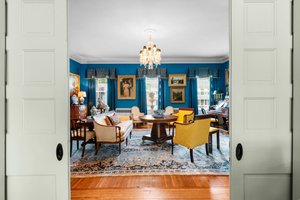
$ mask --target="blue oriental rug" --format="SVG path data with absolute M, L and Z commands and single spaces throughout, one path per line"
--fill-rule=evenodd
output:
M 85 176 L 126 175 L 165 175 L 169 174 L 190 175 L 229 175 L 229 135 L 225 133 L 220 132 L 221 150 L 220 152 L 216 147 L 216 139 L 214 134 L 213 139 L 213 154 L 207 156 L 205 150 L 205 145 L 194 148 L 194 163 L 190 163 L 190 157 L 189 150 L 185 147 L 179 145 L 175 145 L 174 150 L 174 155 L 171 154 L 171 145 L 170 141 L 160 144 L 156 144 L 149 141 L 142 142 L 142 136 L 150 133 L 150 129 L 143 130 L 139 129 L 133 131 L 132 138 L 128 140 L 128 147 L 122 142 L 122 152 L 119 156 L 118 149 L 118 144 L 113 144 L 101 145 L 98 155 L 95 155 L 95 149 L 93 144 L 86 145 L 86 149 L 84 157 L 81 157 L 82 149 L 77 150 L 73 148 L 73 154 L 71 158 L 71 173 L 72 177 Z

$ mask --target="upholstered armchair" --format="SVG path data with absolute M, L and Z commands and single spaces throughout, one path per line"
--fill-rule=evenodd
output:
M 167 106 L 165 109 L 164 115 L 169 115 L 174 114 L 174 108 L 171 106 Z
M 177 144 L 187 147 L 190 151 L 190 156 L 191 162 L 194 162 L 193 153 L 193 149 L 198 146 L 205 144 L 206 148 L 206 153 L 208 156 L 209 152 L 208 146 L 209 138 L 210 122 L 210 118 L 206 118 L 202 119 L 196 120 L 195 121 L 188 123 L 179 123 L 175 122 L 174 124 L 176 127 L 176 133 L 174 133 L 174 128 L 172 134 L 173 134 L 172 147 L 172 155 L 173 153 L 174 143 Z
M 141 112 L 140 111 L 139 107 L 135 106 L 134 105 L 131 109 L 130 119 L 133 121 L 134 126 L 135 126 L 140 123 L 143 123 L 140 119 L 139 117 L 142 116 L 146 115 L 145 114 Z
M 179 108 L 179 111 L 176 113 L 172 115 L 179 117 L 178 118 L 176 122 L 179 123 L 188 123 L 192 121 L 194 121 L 194 109 L 192 108 Z

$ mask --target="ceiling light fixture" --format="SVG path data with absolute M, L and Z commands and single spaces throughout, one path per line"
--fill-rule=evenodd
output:
M 143 64 L 145 68 L 152 69 L 155 67 L 157 68 L 161 63 L 161 51 L 154 43 L 152 39 L 152 34 L 150 31 L 149 38 L 149 39 L 146 46 L 143 47 L 140 51 L 140 63 L 141 67 Z

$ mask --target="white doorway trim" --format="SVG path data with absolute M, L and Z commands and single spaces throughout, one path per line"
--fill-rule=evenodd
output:
M 0 0 L 0 200 L 5 200 L 5 28 L 6 24 L 5 9 L 5 0 Z
M 293 62 L 294 74 L 293 73 L 294 86 L 293 90 L 294 94 L 293 105 L 294 103 L 293 114 L 293 200 L 300 200 L 300 189 L 299 191 L 300 185 L 300 125 L 299 121 L 300 117 L 300 65 L 300 12 L 300 2 L 296 0 L 294 0 L 294 54 L 293 58 L 294 58 Z

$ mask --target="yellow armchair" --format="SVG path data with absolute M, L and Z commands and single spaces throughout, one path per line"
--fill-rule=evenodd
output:
M 196 120 L 194 122 L 190 123 L 179 123 L 175 122 L 174 124 L 176 127 L 176 134 L 174 134 L 174 128 L 173 130 L 172 151 L 172 155 L 173 153 L 174 143 L 179 144 L 186 147 L 190 149 L 190 156 L 191 162 L 194 162 L 193 155 L 193 148 L 205 144 L 206 146 L 206 154 L 208 155 L 209 153 L 208 144 L 210 125 L 210 118 L 206 118 L 202 119 Z
M 192 121 L 194 121 L 194 109 L 192 108 L 181 108 L 180 107 L 179 112 L 178 112 L 172 115 L 179 117 L 178 118 L 176 122 L 179 123 L 188 123 Z

